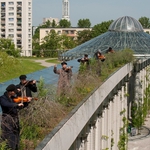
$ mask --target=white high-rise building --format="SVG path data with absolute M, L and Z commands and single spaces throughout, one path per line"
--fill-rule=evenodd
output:
M 62 3 L 62 19 L 66 19 L 66 20 L 70 21 L 69 14 L 69 0 L 63 0 Z
M 32 56 L 32 0 L 0 0 L 0 37 L 3 38 L 11 38 L 17 48 L 21 49 L 22 53 L 20 54 L 23 56 Z

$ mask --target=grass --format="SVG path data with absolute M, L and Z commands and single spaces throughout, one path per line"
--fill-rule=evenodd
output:
M 57 58 L 53 58 L 53 59 L 46 60 L 46 62 L 57 64 L 61 63 L 60 62 Z
M 31 59 L 21 58 L 16 58 L 8 56 L 6 53 L 2 52 L 0 52 L 0 69 L 1 71 L 0 82 L 4 82 L 11 79 L 16 78 L 22 74 L 27 74 L 46 68 L 42 66 L 41 67 L 40 63 L 35 62 Z

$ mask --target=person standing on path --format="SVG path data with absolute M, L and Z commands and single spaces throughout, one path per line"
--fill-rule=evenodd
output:
M 57 67 L 58 66 L 54 65 L 54 70 L 53 68 L 54 73 L 59 75 L 58 85 L 57 90 L 57 94 L 60 95 L 64 95 L 66 94 L 70 91 L 71 85 L 70 81 L 71 82 L 72 73 L 72 69 L 71 68 L 73 67 L 67 67 L 67 63 L 65 62 L 63 62 L 61 63 L 62 67 L 61 69 L 57 69 Z

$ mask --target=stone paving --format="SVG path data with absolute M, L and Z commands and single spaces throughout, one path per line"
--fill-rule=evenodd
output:
M 145 122 L 145 124 L 142 128 L 140 132 L 142 134 L 134 136 L 129 136 L 128 146 L 128 150 L 150 150 L 150 114 L 149 116 Z

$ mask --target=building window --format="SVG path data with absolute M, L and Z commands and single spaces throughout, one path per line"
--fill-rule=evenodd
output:
M 31 2 L 28 2 L 28 5 L 31 6 Z
M 28 24 L 30 28 L 31 24 L 31 23 Z
M 74 31 L 70 31 L 71 34 L 74 34 Z
M 11 12 L 10 11 L 9 16 L 13 16 L 14 14 L 15 13 Z
M 9 5 L 14 5 L 14 2 L 9 2 Z
M 14 10 L 14 7 L 9 7 L 9 10 Z
M 7 31 L 11 32 L 14 32 L 14 29 L 10 29 Z
M 28 45 L 28 48 L 31 48 L 31 45 Z
M 14 34 L 10 34 L 7 36 L 13 38 L 14 36 Z
M 66 31 L 64 32 L 67 34 L 70 32 Z
M 61 31 L 56 32 L 60 35 L 61 33 Z
M 28 13 L 28 16 L 31 16 L 31 13 Z
M 31 11 L 31 7 L 28 7 L 28 10 Z
M 14 26 L 14 23 L 9 23 L 8 26 Z
M 31 34 L 29 34 L 28 37 L 31 38 Z
M 14 18 L 8 18 L 9 21 L 14 21 Z
M 31 29 L 28 29 L 28 32 L 31 32 Z
M 31 22 L 31 18 L 28 18 L 28 21 Z
M 45 31 L 47 35 L 49 32 L 48 30 Z

